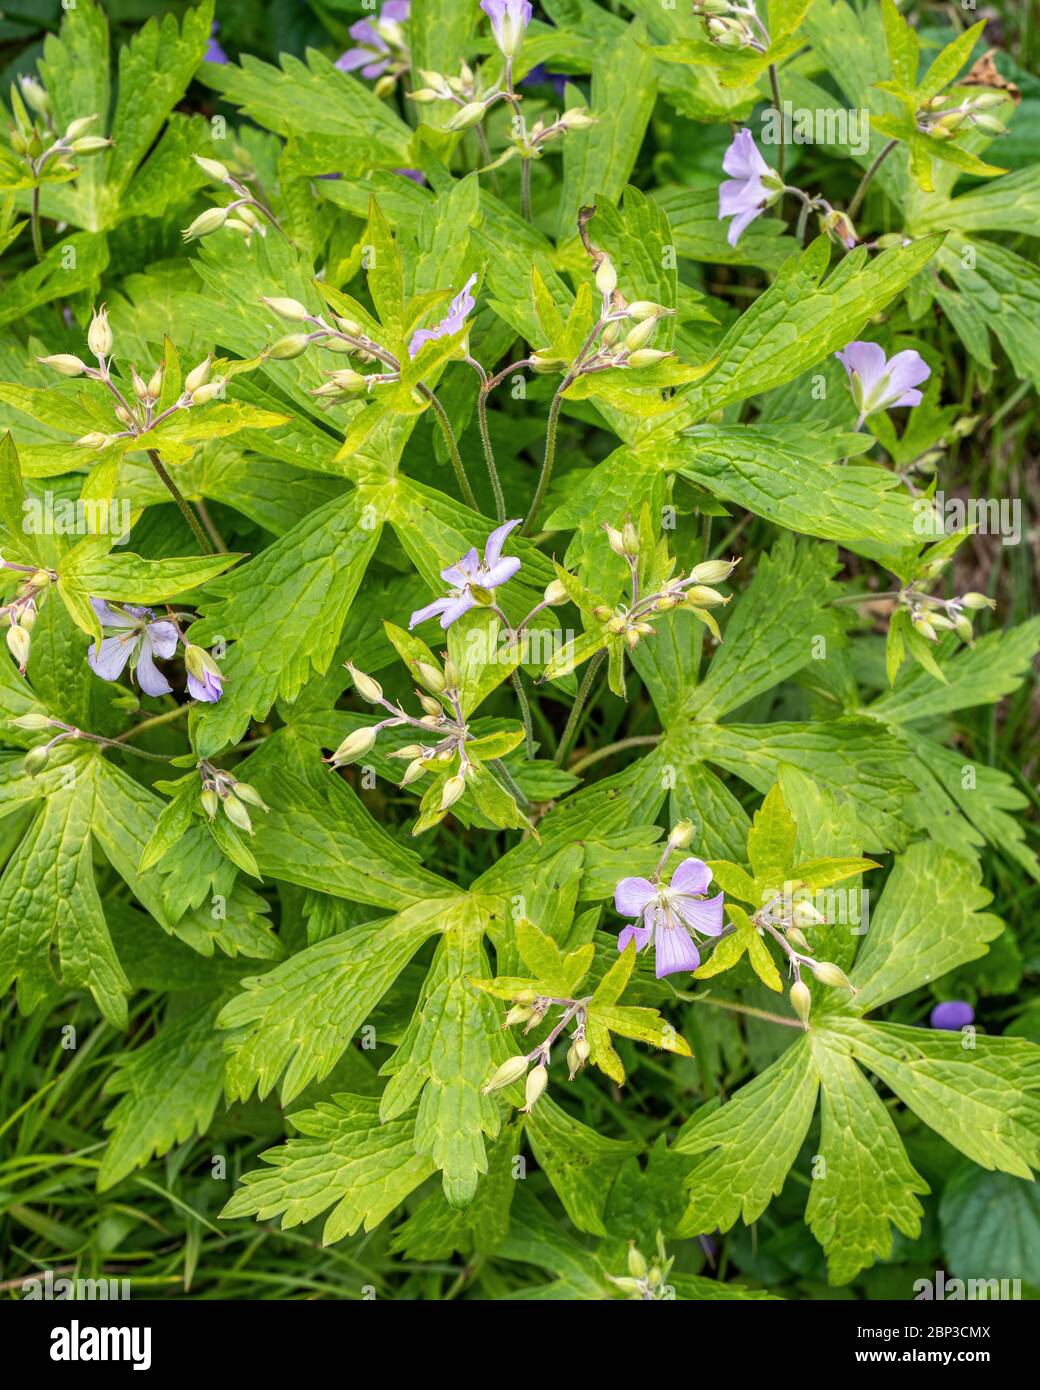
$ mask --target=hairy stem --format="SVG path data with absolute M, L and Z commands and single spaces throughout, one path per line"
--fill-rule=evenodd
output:
M 557 749 L 554 760 L 557 766 L 563 765 L 577 731 L 579 719 L 591 692 L 594 681 L 601 665 L 606 656 L 606 651 L 599 651 L 590 660 L 583 679 L 580 685 Z
M 518 670 L 514 670 L 511 675 L 511 681 L 518 700 L 525 732 L 527 758 L 533 761 L 535 757 L 535 748 L 530 705 Z
M 183 704 L 159 714 L 148 718 L 116 737 L 115 743 L 121 744 L 137 736 L 142 733 L 173 722 L 187 713 L 191 706 Z
M 156 450 L 150 448 L 145 451 L 158 476 L 176 503 L 194 535 L 197 542 L 204 553 L 211 554 L 215 553 L 214 547 L 200 524 L 194 512 L 161 461 Z
M 599 762 L 620 752 L 635 748 L 655 746 L 664 735 L 658 734 L 631 736 L 596 750 L 573 763 L 567 768 L 570 773 L 578 775 Z
M 521 536 L 529 534 L 537 517 L 552 476 L 555 459 L 559 418 L 564 392 L 572 383 L 574 375 L 568 374 L 554 396 L 548 416 L 545 455 L 534 498 L 520 532 Z
M 887 142 L 866 171 L 847 209 L 848 217 L 854 221 L 865 196 L 866 191 L 880 166 L 898 144 L 898 140 L 894 139 Z
M 434 393 L 425 384 L 420 384 L 418 390 L 431 405 L 447 446 L 453 469 L 464 501 L 474 512 L 480 509 L 469 482 L 450 420 L 444 408 Z
M 31 210 L 31 230 L 33 247 L 37 261 L 42 261 L 44 257 L 44 252 L 40 221 L 40 189 L 37 185 L 32 191 Z
M 506 507 L 494 456 L 490 435 L 487 410 L 488 404 L 488 393 L 486 385 L 481 387 L 478 397 L 478 417 L 480 430 L 490 482 L 494 496 L 496 515 L 499 522 L 506 521 Z

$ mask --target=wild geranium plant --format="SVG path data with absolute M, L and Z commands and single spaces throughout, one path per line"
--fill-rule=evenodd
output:
M 1040 1016 L 1020 987 L 1036 962 L 1035 743 L 1035 450 L 1040 183 L 1028 136 L 1040 93 L 1013 27 L 914 2 L 433 0 L 304 7 L 270 39 L 210 0 L 115 33 L 97 0 L 77 0 L 45 43 L 22 54 L 0 149 L 0 621 L 0 960 L 10 1112 L 29 1119 L 0 1133 L 46 1151 L 47 1184 L 24 1154 L 4 1167 L 13 1278 L 53 1264 L 109 1258 L 211 1297 L 244 1296 L 270 1252 L 280 1289 L 344 1297 L 598 1299 L 821 1297 L 829 1286 L 907 1299 L 922 1269 L 1040 1282 L 1040 1253 L 994 1218 L 980 1247 L 963 1234 L 974 1213 L 1016 1210 L 1040 1161 Z

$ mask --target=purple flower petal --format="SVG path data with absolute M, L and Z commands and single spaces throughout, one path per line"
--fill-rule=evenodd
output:
M 114 609 L 102 600 L 92 597 L 90 602 L 103 627 L 126 628 L 138 628 L 140 624 L 140 619 L 128 612 Z
M 720 893 L 712 899 L 704 899 L 680 895 L 671 901 L 676 915 L 693 930 L 702 935 L 717 936 L 723 932 L 723 910 L 724 894 Z
M 692 857 L 683 861 L 676 869 L 671 881 L 671 889 L 682 894 L 699 895 L 706 892 L 711 882 L 712 875 L 707 865 L 699 859 Z
M 957 1031 L 973 1022 L 975 1017 L 973 1007 L 965 1001 L 952 1000 L 940 1003 L 933 1008 L 930 1015 L 930 1026 L 934 1029 L 950 1031 Z
M 209 703 L 216 703 L 222 696 L 222 681 L 211 672 L 206 671 L 201 680 L 189 671 L 187 682 L 189 693 L 196 700 Z
M 422 623 L 435 616 L 439 616 L 450 602 L 449 598 L 439 598 L 428 605 L 412 613 L 409 623 L 409 631 Z
M 457 597 L 450 597 L 447 601 L 441 619 L 440 626 L 445 630 L 453 623 L 476 606 L 476 600 L 467 592 Z
M 650 930 L 645 927 L 641 927 L 635 924 L 629 924 L 618 934 L 618 952 L 623 952 L 631 941 L 635 940 L 637 952 L 643 950 L 650 940 Z
M 372 55 L 370 51 L 362 48 L 354 48 L 344 52 L 336 61 L 335 66 L 338 70 L 345 72 L 351 72 L 363 67 L 371 61 Z
M 505 522 L 495 529 L 489 536 L 484 549 L 485 564 L 489 569 L 495 565 L 500 558 L 504 543 L 511 531 L 517 526 L 521 524 L 521 519 L 514 519 Z
M 407 21 L 410 15 L 410 0 L 386 0 L 380 12 L 380 19 L 400 23 Z
M 148 625 L 147 634 L 154 653 L 159 659 L 168 659 L 174 655 L 177 649 L 178 641 L 178 634 L 176 626 L 171 622 L 159 621 Z
M 93 642 L 88 649 L 87 658 L 91 670 L 102 679 L 113 681 L 118 679 L 131 656 L 141 641 L 141 635 L 135 632 L 103 639 L 100 645 L 100 651 Z
M 661 924 L 655 934 L 656 952 L 656 977 L 660 979 L 668 975 L 680 972 L 693 972 L 700 966 L 699 952 L 688 932 L 680 925 Z
M 626 877 L 617 884 L 614 896 L 615 908 L 619 915 L 626 917 L 639 917 L 649 904 L 656 898 L 658 890 L 648 879 L 640 877 Z
M 505 557 L 499 561 L 486 572 L 481 582 L 481 587 L 488 589 L 493 589 L 505 583 L 521 569 L 521 560 L 516 557 Z
M 719 218 L 730 217 L 734 219 L 727 232 L 727 241 L 735 247 L 741 234 L 761 213 L 777 195 L 779 191 L 762 183 L 765 177 L 772 178 L 774 172 L 764 161 L 749 130 L 739 130 L 723 157 L 723 171 L 732 177 L 719 186 Z
M 901 399 L 895 401 L 895 405 L 908 404 L 919 404 L 921 397 L 921 392 L 912 390 L 930 378 L 931 369 L 916 350 L 903 350 L 892 357 L 888 363 L 889 388 L 892 394 L 901 397 L 906 394 L 913 394 L 917 399 L 909 403 Z
M 142 639 L 135 670 L 137 680 L 142 690 L 148 695 L 157 696 L 171 693 L 172 687 L 154 664 L 152 645 L 147 631 Z
M 475 300 L 470 292 L 477 279 L 476 274 L 472 274 L 463 289 L 452 301 L 447 316 L 431 329 L 416 330 L 409 344 L 409 354 L 411 359 L 415 358 L 425 343 L 453 335 L 461 331 L 465 325 L 467 317 L 475 306 Z
M 480 567 L 478 551 L 473 547 L 469 552 L 454 564 L 441 571 L 441 578 L 450 584 L 460 587 L 464 587 L 478 571 Z

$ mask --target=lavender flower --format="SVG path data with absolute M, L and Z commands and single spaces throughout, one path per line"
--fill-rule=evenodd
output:
M 965 1001 L 951 1000 L 936 1005 L 931 1012 L 929 1022 L 933 1029 L 952 1031 L 959 1031 L 973 1022 L 975 1016 L 972 1006 Z
M 203 702 L 214 703 L 221 698 L 223 691 L 223 675 L 216 663 L 204 649 L 192 644 L 186 644 L 184 657 L 189 694 L 195 699 Z
M 618 936 L 618 950 L 623 951 L 633 939 L 639 951 L 654 942 L 656 951 L 656 978 L 683 971 L 693 972 L 700 966 L 700 955 L 690 933 L 719 937 L 723 930 L 723 893 L 707 900 L 704 896 L 711 881 L 711 872 L 702 860 L 690 858 L 683 861 L 676 870 L 669 886 L 640 877 L 625 878 L 618 883 L 615 892 L 615 909 L 624 917 L 642 917 L 643 925 L 629 924 Z
M 179 640 L 175 623 L 156 619 L 152 609 L 124 604 L 113 608 L 101 600 L 90 599 L 103 628 L 115 631 L 104 637 L 99 648 L 92 642 L 87 655 L 88 663 L 97 676 L 109 681 L 117 680 L 128 663 L 142 690 L 153 697 L 171 693 L 172 688 L 154 664 L 153 657 L 168 659 L 174 655 Z
M 349 32 L 359 45 L 344 52 L 334 65 L 341 71 L 350 72 L 360 69 L 363 77 L 372 79 L 382 76 L 391 64 L 393 47 L 403 48 L 403 37 L 398 26 L 409 19 L 410 0 L 386 0 L 374 23 L 367 20 L 360 20 L 351 25 Z
M 445 629 L 483 600 L 472 593 L 474 587 L 484 591 L 491 591 L 505 583 L 519 571 L 522 562 L 516 557 L 502 557 L 501 553 L 504 542 L 510 531 L 521 523 L 519 518 L 504 523 L 493 531 L 487 541 L 482 562 L 475 547 L 456 563 L 441 572 L 441 577 L 453 586 L 448 595 L 413 613 L 409 625 L 410 630 L 433 616 L 441 615 L 441 628 Z
M 782 183 L 760 154 L 750 131 L 743 129 L 738 131 L 723 158 L 723 170 L 732 177 L 719 186 L 719 218 L 733 217 L 726 237 L 730 246 L 735 247 L 742 232 L 782 193 Z
M 495 41 L 502 54 L 508 59 L 514 58 L 522 46 L 526 29 L 532 19 L 532 5 L 526 0 L 481 0 L 481 9 L 490 20 Z
M 426 342 L 433 341 L 458 333 L 465 325 L 468 316 L 475 306 L 475 300 L 470 292 L 478 277 L 474 274 L 469 279 L 463 289 L 451 302 L 447 316 L 431 329 L 420 329 L 414 333 L 409 346 L 409 356 L 413 360 Z
M 220 27 L 218 22 L 214 20 L 211 30 L 211 37 L 203 61 L 218 64 L 228 64 L 229 59 L 216 38 Z
M 835 355 L 847 371 L 853 400 L 860 412 L 859 425 L 872 414 L 894 407 L 919 405 L 923 394 L 915 388 L 930 377 L 931 370 L 916 350 L 905 350 L 888 359 L 880 344 L 856 340 Z

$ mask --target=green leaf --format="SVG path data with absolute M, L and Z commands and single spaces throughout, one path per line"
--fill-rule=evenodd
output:
M 570 1219 L 578 1229 L 596 1235 L 607 1235 L 603 1218 L 610 1187 L 625 1159 L 637 1150 L 636 1143 L 607 1138 L 569 1115 L 548 1096 L 543 1096 L 525 1119 L 524 1126 L 534 1157 L 551 1184 Z
M 220 1036 L 214 1030 L 216 1004 L 205 1002 L 167 1019 L 150 1040 L 120 1056 L 106 1085 L 107 1094 L 121 1096 L 104 1123 L 112 1132 L 97 1177 L 98 1190 L 105 1191 L 147 1161 L 207 1130 L 222 1094 L 224 1065 Z
M 339 1093 L 332 1100 L 288 1117 L 300 1135 L 261 1155 L 269 1167 L 245 1174 L 242 1186 L 220 1213 L 223 1219 L 252 1215 L 265 1222 L 280 1214 L 282 1230 L 308 1222 L 335 1204 L 325 1223 L 322 1240 L 327 1246 L 361 1229 L 372 1230 L 433 1172 L 433 1165 L 413 1148 L 411 1115 L 389 1122 L 380 1122 L 377 1099 Z
M 861 1270 L 892 1254 L 892 1225 L 911 1241 L 920 1235 L 922 1208 L 915 1194 L 927 1194 L 930 1189 L 910 1163 L 893 1120 L 882 1100 L 838 1040 L 818 1035 L 813 1037 L 813 1051 L 821 1082 L 821 1136 L 804 1218 L 827 1255 L 831 1284 L 849 1284 Z

